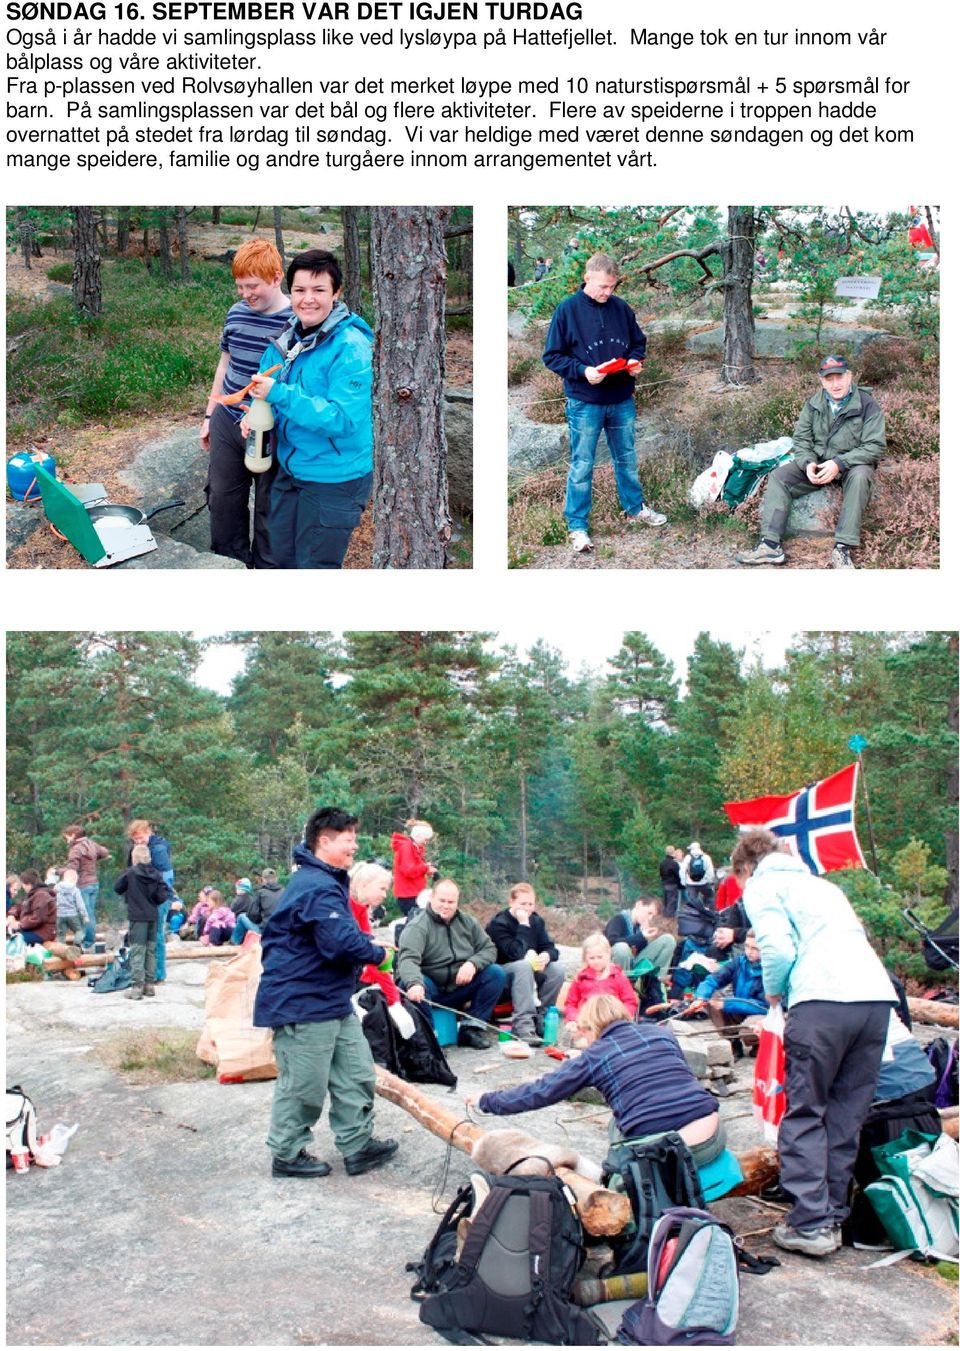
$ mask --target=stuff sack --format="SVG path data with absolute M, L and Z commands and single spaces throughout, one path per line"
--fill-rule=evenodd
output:
M 754 1076 L 753 1099 L 753 1112 L 768 1144 L 776 1144 L 780 1124 L 786 1111 L 784 1034 L 785 1020 L 781 1006 L 777 1004 L 770 1007 L 761 1027 Z
M 277 1073 L 271 1029 L 253 1026 L 253 1011 L 262 969 L 259 935 L 255 935 L 256 941 L 236 947 L 234 956 L 225 961 L 211 962 L 205 979 L 205 1020 L 196 1048 L 198 1059 L 217 1067 L 219 1082 L 239 1082 L 274 1079 Z
M 35 1156 L 38 1146 L 36 1124 L 36 1110 L 32 1101 L 19 1085 L 6 1089 L 6 1163 L 8 1168 L 12 1166 L 11 1154 L 29 1153 Z
M 616 1339 L 623 1344 L 656 1345 L 662 1346 L 688 1344 L 734 1345 L 739 1312 L 740 1294 L 737 1254 L 731 1230 L 702 1208 L 671 1208 L 657 1220 L 649 1246 L 647 1298 L 632 1305 L 624 1314 Z
M 791 437 L 782 437 L 774 441 L 758 443 L 754 446 L 738 450 L 732 457 L 732 464 L 723 486 L 722 499 L 729 507 L 736 508 L 755 495 L 765 478 L 771 471 L 790 458 L 793 442 Z
M 631 1141 L 622 1141 L 612 1145 L 603 1165 L 603 1184 L 613 1190 L 626 1193 L 631 1203 L 631 1222 L 615 1243 L 614 1264 L 603 1271 L 604 1276 L 631 1274 L 646 1271 L 649 1246 L 656 1222 L 667 1210 L 680 1206 L 702 1208 L 704 1200 L 698 1173 L 687 1145 L 678 1133 L 670 1132 Z
M 605 1339 L 594 1317 L 571 1302 L 573 1285 L 583 1259 L 583 1231 L 569 1190 L 555 1177 L 473 1174 L 471 1188 L 458 1193 L 416 1269 L 419 1275 L 410 1297 L 420 1301 L 419 1319 L 453 1343 L 475 1340 L 466 1334 L 490 1334 L 557 1345 L 598 1345 Z
M 115 958 L 106 968 L 102 974 L 94 980 L 88 980 L 88 986 L 95 993 L 109 993 L 123 990 L 131 986 L 132 982 L 129 949 L 121 946 L 117 951 Z
M 955 1261 L 960 1251 L 958 1232 L 958 1144 L 945 1134 L 933 1139 L 920 1132 L 908 1130 L 896 1140 L 873 1149 L 874 1160 L 881 1173 L 881 1178 L 865 1187 L 865 1193 L 896 1249 L 901 1252 L 916 1252 L 925 1257 L 936 1257 Z

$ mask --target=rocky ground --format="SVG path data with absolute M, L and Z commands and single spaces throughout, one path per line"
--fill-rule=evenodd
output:
M 79 1126 L 59 1169 L 7 1174 L 8 1343 L 23 1345 L 433 1345 L 441 1340 L 419 1322 L 404 1264 L 419 1258 L 446 1203 L 468 1172 L 467 1156 L 448 1148 L 394 1105 L 377 1100 L 377 1134 L 397 1137 L 401 1151 L 384 1169 L 353 1180 L 342 1172 L 324 1119 L 317 1128 L 317 1152 L 336 1164 L 330 1177 L 317 1182 L 271 1179 L 264 1138 L 272 1091 L 270 1082 L 232 1085 L 206 1081 L 134 1083 L 105 1052 L 123 1031 L 172 1028 L 200 1032 L 206 961 L 169 962 L 169 977 L 155 1000 L 132 1003 L 118 994 L 97 996 L 84 984 L 52 981 L 7 986 L 7 1082 L 23 1084 L 37 1105 L 42 1130 L 59 1121 Z M 789 1254 L 767 1277 L 744 1276 L 738 1342 L 745 1345 L 918 1345 L 956 1342 L 956 1288 L 917 1263 L 871 1270 L 872 1255 L 846 1249 L 825 1264 Z M 507 1063 L 495 1048 L 485 1053 L 452 1048 L 447 1055 L 460 1080 L 456 1089 L 427 1088 L 449 1111 L 461 1114 L 463 1093 L 546 1071 L 552 1064 L 538 1051 L 530 1062 Z M 545 1139 L 571 1143 L 585 1155 L 603 1156 L 607 1111 L 580 1102 L 525 1116 L 522 1125 Z M 768 1230 L 780 1215 L 751 1199 L 716 1203 L 754 1251 L 769 1251 Z M 740 1065 L 733 1094 L 720 1103 L 735 1148 L 757 1141 L 749 1107 L 749 1071 Z

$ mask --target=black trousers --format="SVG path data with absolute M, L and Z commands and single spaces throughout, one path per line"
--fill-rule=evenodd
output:
M 252 474 L 244 465 L 244 443 L 239 426 L 222 406 L 218 406 L 212 416 L 210 426 L 210 446 L 206 492 L 211 524 L 211 548 L 214 553 L 239 560 L 250 568 L 275 568 L 270 550 L 267 527 L 270 494 L 277 467 L 275 458 L 271 469 L 261 474 Z M 251 482 L 254 488 L 253 530 L 251 543 L 250 494 Z
M 274 567 L 304 569 L 341 569 L 352 534 L 370 497 L 373 479 L 372 471 L 356 479 L 338 483 L 319 483 L 297 480 L 281 467 L 275 478 L 271 493 L 269 528 Z
M 814 1228 L 843 1223 L 849 1213 L 848 1192 L 858 1148 L 861 1127 L 871 1107 L 887 1032 L 890 1003 L 810 1001 L 791 1006 L 786 1021 L 785 1044 L 787 1109 L 780 1128 L 778 1145 L 781 1163 L 781 1184 L 795 1199 L 787 1221 L 796 1228 Z

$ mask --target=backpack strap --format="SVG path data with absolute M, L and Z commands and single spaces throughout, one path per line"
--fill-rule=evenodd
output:
M 432 1291 L 427 1287 L 430 1283 L 428 1274 L 433 1262 L 434 1254 L 439 1243 L 446 1234 L 456 1228 L 462 1218 L 469 1212 L 473 1198 L 473 1188 L 469 1182 L 460 1188 L 446 1210 L 428 1247 L 419 1263 L 407 1263 L 405 1270 L 418 1273 L 418 1277 L 410 1292 L 410 1299 L 421 1303 Z
M 476 1270 L 484 1247 L 496 1220 L 511 1194 L 510 1189 L 495 1183 L 483 1201 L 464 1241 L 458 1264 L 473 1274 Z M 476 1221 L 482 1215 L 483 1224 Z
M 528 1249 L 530 1273 L 531 1296 L 523 1311 L 525 1320 L 522 1335 L 529 1338 L 537 1308 L 543 1299 L 550 1276 L 552 1229 L 552 1210 L 550 1194 L 543 1190 L 534 1190 L 529 1194 L 530 1210 Z

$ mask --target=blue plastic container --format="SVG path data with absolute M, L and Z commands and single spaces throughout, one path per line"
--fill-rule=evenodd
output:
M 32 501 L 40 499 L 40 492 L 36 482 L 36 466 L 40 465 L 52 476 L 56 477 L 56 465 L 52 457 L 45 452 L 35 451 L 33 452 L 21 452 L 11 457 L 7 464 L 7 481 L 12 497 L 19 501 L 27 500 Z
M 441 1047 L 457 1045 L 457 1019 L 453 1012 L 445 1008 L 431 1007 L 431 1015 L 435 1033 Z

